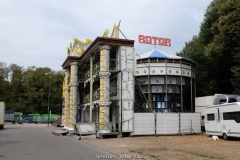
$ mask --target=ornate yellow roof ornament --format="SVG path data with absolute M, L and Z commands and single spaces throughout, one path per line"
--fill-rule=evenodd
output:
M 87 38 L 85 42 L 84 42 L 78 39 L 79 38 L 74 38 L 73 46 L 72 47 L 72 42 L 70 42 L 70 47 L 69 47 L 67 52 L 67 56 L 75 56 L 80 57 L 85 50 L 91 45 L 92 41 L 93 40 L 88 39 Z
M 104 32 L 102 37 L 108 37 L 109 31 L 110 30 L 106 29 L 105 32 Z
M 119 31 L 121 19 L 118 24 L 117 26 L 114 22 L 113 30 L 112 31 L 111 38 L 119 38 Z M 104 32 L 102 37 L 108 37 L 109 31 L 110 30 L 106 29 L 105 32 Z
M 112 31 L 111 38 L 119 38 L 119 31 L 121 19 L 118 24 L 117 26 L 114 22 L 113 30 Z
M 84 42 L 78 39 L 79 38 L 74 38 L 73 41 L 74 39 L 73 46 L 71 41 L 70 44 L 70 45 L 67 50 L 67 56 L 75 56 L 80 57 L 87 48 L 91 45 L 92 41 L 93 40 L 88 39 L 87 38 L 85 42 Z M 117 25 L 114 23 L 113 29 L 112 31 L 111 38 L 119 38 L 120 25 L 121 19 Z M 107 28 L 103 34 L 103 37 L 108 37 L 109 31 Z

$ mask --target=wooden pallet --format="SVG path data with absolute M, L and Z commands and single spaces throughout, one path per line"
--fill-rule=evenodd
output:
M 58 136 L 64 136 L 68 134 L 69 132 L 68 131 L 60 130 L 58 131 L 51 132 L 55 135 Z

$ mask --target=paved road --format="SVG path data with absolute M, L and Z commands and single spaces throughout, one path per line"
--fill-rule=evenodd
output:
M 94 160 L 99 158 L 98 156 L 112 156 L 112 154 L 99 149 L 85 143 L 77 140 L 72 137 L 64 136 L 56 136 L 51 133 L 51 129 L 47 128 L 47 125 L 39 124 L 21 124 L 23 125 L 17 124 L 13 125 L 9 124 L 10 125 L 5 125 L 5 129 L 0 131 L 0 160 Z M 108 159 L 106 158 L 100 158 L 102 159 Z

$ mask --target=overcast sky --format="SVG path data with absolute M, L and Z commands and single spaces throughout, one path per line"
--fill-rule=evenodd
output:
M 112 33 L 113 24 L 121 21 L 120 29 L 128 39 L 136 40 L 134 46 L 139 55 L 154 49 L 154 45 L 150 45 L 138 43 L 138 34 L 167 38 L 170 38 L 172 42 L 172 47 L 165 47 L 157 46 L 157 49 L 173 54 L 182 50 L 186 41 L 191 40 L 192 36 L 198 34 L 200 25 L 203 20 L 205 11 L 212 0 L 70 0 L 66 1 L 62 0 L 0 0 L 0 61 L 8 64 L 15 63 L 25 68 L 29 66 L 44 67 L 48 67 L 57 71 L 62 69 L 61 66 L 66 58 L 66 51 L 75 36 L 83 42 L 88 38 L 93 40 L 98 36 L 102 36 L 103 32 L 107 29 Z M 124 37 L 120 33 L 120 39 Z

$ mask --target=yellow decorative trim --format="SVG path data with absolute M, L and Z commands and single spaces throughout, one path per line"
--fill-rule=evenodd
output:
M 119 31 L 121 19 L 118 24 L 117 26 L 114 22 L 113 30 L 112 31 L 111 38 L 119 38 Z
M 87 45 L 88 43 L 92 43 L 92 40 L 88 39 L 86 39 L 86 42 L 83 42 L 77 38 L 74 38 L 74 46 L 76 42 L 77 42 L 83 45 Z
M 105 32 L 104 32 L 102 37 L 107 37 L 109 33 L 109 30 L 107 29 L 106 28 Z
M 70 42 L 70 48 L 69 49 L 71 53 L 73 50 L 72 42 Z
M 70 42 L 70 47 L 68 47 L 67 52 L 67 56 L 70 56 L 70 54 L 73 50 L 72 42 Z
M 70 52 L 68 47 L 67 52 L 67 56 L 70 56 Z
M 76 49 L 76 53 L 79 55 L 81 55 L 84 51 L 84 49 L 80 47 Z

